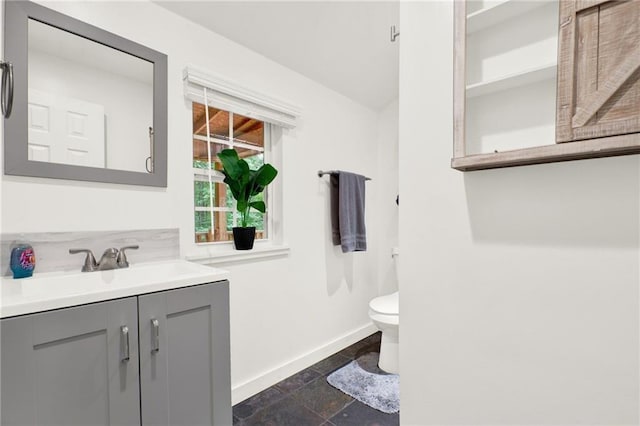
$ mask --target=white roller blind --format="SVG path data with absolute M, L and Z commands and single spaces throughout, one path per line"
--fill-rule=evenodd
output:
M 199 70 L 193 67 L 187 67 L 184 72 L 184 80 L 185 96 L 190 100 L 259 120 L 290 129 L 296 127 L 296 121 L 300 114 L 299 108 L 229 81 L 210 73 Z M 207 98 L 205 101 L 203 88 L 207 88 Z

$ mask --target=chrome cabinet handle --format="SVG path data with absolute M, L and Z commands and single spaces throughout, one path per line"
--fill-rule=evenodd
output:
M 1 88 L 0 105 L 2 113 L 5 118 L 9 118 L 11 116 L 13 101 L 14 86 L 13 71 L 13 66 L 10 62 L 6 62 L 0 61 L 0 68 L 3 72 L 2 77 Z
M 152 335 L 152 346 L 151 351 L 154 352 L 159 352 L 159 321 L 156 319 L 151 319 Z
M 146 158 L 145 165 L 145 167 L 148 173 L 154 173 L 154 131 L 153 127 L 149 127 L 149 131 L 150 151 L 150 156 Z
M 121 347 L 122 349 L 120 362 L 128 362 L 130 359 L 130 353 L 129 334 L 129 330 L 127 326 L 120 326 L 121 338 Z

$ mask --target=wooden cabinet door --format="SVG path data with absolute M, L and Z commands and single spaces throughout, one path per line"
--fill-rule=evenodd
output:
M 136 297 L 6 319 L 0 321 L 1 345 L 1 424 L 5 426 L 14 425 L 81 426 L 104 425 L 140 425 L 137 335 L 137 306 Z
M 560 0 L 560 24 L 557 115 L 557 142 L 564 142 L 636 133 L 640 132 L 640 0 L 611 1 L 593 0 Z
M 196 286 L 139 296 L 140 360 L 142 424 L 151 426 L 174 425 L 188 426 L 219 425 L 232 425 L 230 375 L 228 282 Z

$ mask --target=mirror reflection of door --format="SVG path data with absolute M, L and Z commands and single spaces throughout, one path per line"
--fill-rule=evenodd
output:
M 104 106 L 59 95 L 54 95 L 31 89 L 29 93 L 28 122 L 28 160 L 94 167 L 105 167 L 105 137 Z
M 29 160 L 95 167 L 146 173 L 147 158 L 151 156 L 149 127 L 153 127 L 153 63 L 33 19 L 29 19 L 28 39 L 29 139 Z

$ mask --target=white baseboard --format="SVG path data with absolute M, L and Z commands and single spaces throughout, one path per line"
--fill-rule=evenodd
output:
M 284 379 L 320 361 L 362 339 L 376 332 L 377 329 L 373 323 L 369 323 L 320 347 L 297 358 L 289 361 L 279 366 L 249 380 L 232 387 L 232 404 L 236 404 L 262 391 Z

